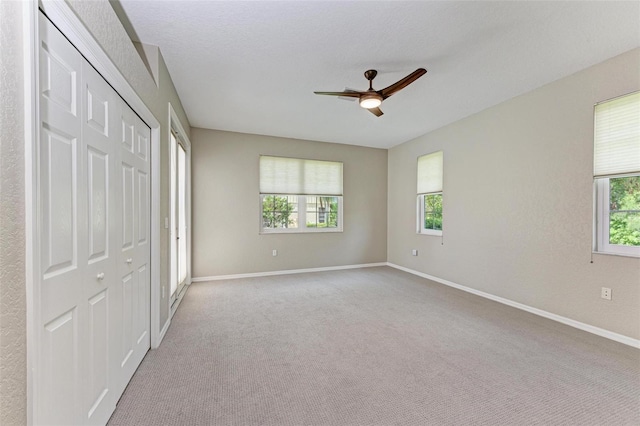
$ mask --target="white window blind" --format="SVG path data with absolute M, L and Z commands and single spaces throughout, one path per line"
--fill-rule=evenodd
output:
M 640 172 L 640 92 L 631 94 L 595 105 L 594 157 L 594 177 L 603 177 Z
M 260 194 L 287 194 L 310 195 L 331 195 L 342 196 L 343 188 L 343 162 L 336 162 L 288 158 L 282 157 L 260 156 Z
M 439 151 L 431 154 L 421 156 L 418 158 L 417 173 L 417 193 L 422 194 L 442 192 L 443 184 L 443 151 Z

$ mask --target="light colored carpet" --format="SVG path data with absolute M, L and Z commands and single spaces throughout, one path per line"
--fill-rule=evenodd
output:
M 497 303 L 475 296 L 390 268 L 383 267 L 352 270 L 267 277 L 193 284 L 188 291 L 160 348 L 148 353 L 120 401 L 109 425 L 593 425 L 640 425 L 640 351 Z

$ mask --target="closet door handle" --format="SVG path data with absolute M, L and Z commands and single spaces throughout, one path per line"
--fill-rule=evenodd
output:
M 96 278 L 101 281 L 102 280 L 103 280 L 105 276 L 104 272 L 101 272 L 97 274 Z

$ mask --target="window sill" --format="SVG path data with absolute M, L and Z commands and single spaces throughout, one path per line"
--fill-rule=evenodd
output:
M 442 231 L 432 230 L 423 230 L 417 233 L 419 235 L 438 236 L 442 237 L 443 233 Z
M 341 229 L 308 229 L 304 230 L 294 229 L 289 230 L 262 230 L 258 233 L 261 235 L 270 235 L 277 234 L 275 235 L 290 234 L 305 234 L 328 233 L 341 233 L 344 231 Z
M 639 259 L 640 259 L 640 254 L 622 253 L 609 252 L 597 251 L 592 251 L 592 254 L 599 255 L 611 256 L 624 257 Z

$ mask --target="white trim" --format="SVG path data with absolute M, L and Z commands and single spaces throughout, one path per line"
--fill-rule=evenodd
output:
M 545 318 L 553 320 L 590 333 L 630 346 L 640 349 L 640 340 L 636 339 L 571 319 L 517 302 L 468 287 L 437 277 L 388 262 L 388 266 L 452 287 L 469 293 L 495 301 Z
M 171 322 L 171 316 L 170 314 L 167 320 L 164 324 L 162 328 L 159 333 L 159 341 L 163 341 L 162 340 L 167 332 Z
M 613 256 L 631 258 L 636 258 L 640 257 L 640 255 L 621 253 L 607 252 L 594 250 L 593 249 L 592 254 L 596 255 Z
M 594 182 L 595 200 L 596 200 L 595 231 L 596 239 L 594 252 L 601 254 L 608 254 L 631 257 L 640 257 L 640 247 L 614 244 L 610 244 L 610 212 L 609 208 L 610 192 L 610 178 L 596 177 Z M 637 174 L 633 174 L 623 177 L 631 177 L 638 176 Z
M 189 285 L 185 283 L 181 290 L 178 294 L 175 300 L 171 306 L 170 318 L 171 317 L 172 319 L 186 293 L 188 289 Z
M 598 249 L 598 243 L 600 239 L 598 223 L 600 219 L 599 205 L 600 205 L 598 198 L 599 194 L 598 187 L 596 179 L 594 178 L 592 188 L 593 197 L 592 208 L 592 253 L 596 253 Z M 593 263 L 593 257 L 592 255 L 591 263 Z
M 443 230 L 429 229 L 425 228 L 425 211 L 424 206 L 425 202 L 424 197 L 430 195 L 439 195 L 443 196 L 443 192 L 439 192 L 435 193 L 430 193 L 418 194 L 416 203 L 417 205 L 417 234 L 435 236 L 442 237 L 443 233 Z
M 156 349 L 160 344 L 164 335 L 159 329 L 161 305 L 162 301 L 162 286 L 160 268 L 161 251 L 160 244 L 160 225 L 161 221 L 160 214 L 161 193 L 160 189 L 161 183 L 161 175 L 160 128 L 158 123 L 156 127 L 151 127 L 151 138 L 152 142 L 151 157 L 151 264 L 151 275 L 150 328 L 150 345 L 151 349 Z M 169 304 L 168 299 L 164 303 Z M 168 317 L 167 323 L 171 320 Z
M 23 6 L 23 34 L 24 100 L 24 147 L 25 177 L 25 260 L 26 308 L 26 408 L 27 425 L 32 425 L 34 421 L 34 374 L 37 358 L 37 336 L 35 315 L 41 311 L 35 296 L 36 292 L 35 265 L 39 264 L 39 251 L 35 249 L 37 233 L 37 203 L 36 194 L 37 170 L 36 147 L 38 142 L 39 110 L 38 102 L 39 86 L 39 42 L 38 7 L 36 1 L 24 1 Z
M 330 271 L 372 267 L 387 266 L 410 273 L 435 282 L 442 284 L 491 300 L 573 327 L 620 343 L 640 349 L 640 340 L 626 336 L 555 314 L 517 302 L 468 287 L 437 277 L 395 264 L 388 262 L 380 262 L 376 263 L 302 269 L 273 271 L 253 273 L 197 277 L 193 278 L 191 282 L 201 282 L 236 279 L 283 275 L 302 273 Z
M 343 195 L 307 194 L 261 194 L 259 196 L 260 203 L 259 206 L 260 210 L 259 219 L 259 235 L 280 234 L 297 234 L 320 233 L 340 233 L 344 232 L 343 205 Z M 270 196 L 284 197 L 293 196 L 297 197 L 298 221 L 298 227 L 294 228 L 264 228 L 263 216 L 264 198 Z M 307 227 L 306 223 L 307 207 L 307 197 L 316 197 L 337 198 L 338 202 L 337 219 L 337 225 L 335 228 Z
M 170 127 L 168 135 L 169 140 L 167 145 L 169 149 L 168 155 L 171 159 L 171 149 L 173 149 L 171 139 L 171 132 L 176 131 L 178 138 L 178 143 L 184 147 L 186 155 L 186 210 L 187 232 L 186 236 L 187 240 L 186 246 L 187 250 L 187 257 L 186 262 L 188 267 L 183 289 L 191 283 L 192 267 L 191 262 L 192 222 L 191 218 L 192 214 L 192 204 L 191 155 L 191 142 L 177 114 L 172 106 L 171 102 L 168 102 L 168 120 Z M 170 310 L 174 310 L 169 314 L 172 317 L 179 304 L 179 299 L 171 305 L 171 294 L 169 295 Z M 168 218 L 169 222 L 169 234 L 168 238 L 172 240 L 172 232 L 175 225 L 171 219 L 171 213 Z M 174 250 L 174 245 L 171 240 L 168 250 Z M 169 281 L 168 286 L 168 293 L 171 293 L 171 286 Z M 170 179 L 174 178 L 170 175 Z M 170 272 L 172 267 L 169 267 Z
M 331 271 L 353 269 L 374 267 L 387 266 L 387 262 L 379 262 L 377 263 L 361 264 L 325 267 L 300 269 L 272 271 L 253 273 L 237 274 L 200 277 L 196 277 L 192 278 L 192 282 L 200 282 L 235 279 L 259 277 L 282 275 L 317 272 Z
M 191 145 L 190 141 L 184 128 L 170 101 L 168 104 L 169 118 L 169 122 L 173 130 L 175 130 L 183 140 L 186 144 L 188 149 L 190 149 Z
M 187 155 L 186 161 L 187 165 L 186 180 L 187 190 L 185 202 L 187 203 L 187 210 L 186 214 L 187 218 L 187 263 L 188 267 L 187 272 L 187 276 L 185 279 L 185 285 L 189 285 L 191 282 L 191 241 L 192 237 L 191 226 L 191 214 L 192 210 L 191 189 L 191 142 L 179 118 L 169 101 L 169 122 L 172 127 L 175 124 L 180 137 L 178 143 L 182 142 L 184 148 Z M 171 133 L 169 133 L 169 137 L 171 137 Z

